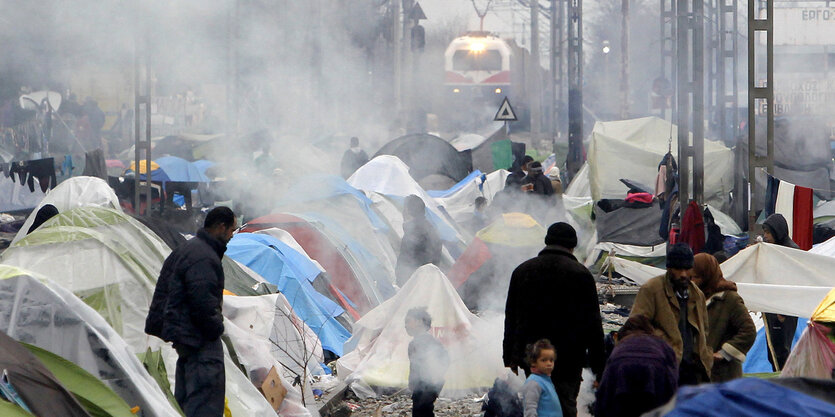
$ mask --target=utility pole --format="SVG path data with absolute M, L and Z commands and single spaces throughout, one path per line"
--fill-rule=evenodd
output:
M 704 203 L 704 64 L 703 46 L 704 42 L 703 0 L 677 0 L 677 57 L 676 62 L 678 86 L 677 91 L 677 111 L 679 166 L 679 199 L 682 209 L 693 199 L 700 205 Z M 692 181 L 693 193 L 690 195 L 691 169 L 692 162 Z M 690 142 L 692 128 L 692 146 Z
M 677 82 L 676 78 L 675 61 L 676 33 L 676 22 L 677 18 L 676 9 L 676 4 L 677 0 L 660 0 L 660 42 L 661 64 L 661 74 L 658 79 L 662 88 L 659 94 L 666 97 L 665 88 L 669 87 L 671 93 L 670 98 L 670 120 L 672 124 L 676 119 L 676 95 L 675 91 Z M 660 115 L 662 119 L 667 119 L 667 101 L 665 99 L 661 101 Z
M 621 41 L 621 81 L 620 85 L 621 95 L 620 119 L 625 119 L 629 117 L 629 109 L 630 105 L 629 92 L 629 0 L 622 0 L 621 4 L 622 14 Z
M 551 52 L 550 57 L 550 68 L 551 76 L 549 81 L 550 89 L 550 98 L 551 105 L 550 109 L 551 133 L 553 141 L 553 152 L 556 154 L 557 141 L 561 133 L 559 123 L 559 117 L 562 113 L 562 107 L 561 103 L 562 95 L 562 32 L 563 10 L 563 0 L 550 0 L 550 48 Z
M 748 208 L 749 235 L 753 238 L 756 233 L 756 204 L 760 204 L 764 199 L 763 190 L 756 188 L 756 178 L 757 168 L 766 168 L 768 173 L 773 175 L 774 159 L 774 122 L 773 107 L 774 101 L 773 52 L 773 0 L 765 0 L 760 6 L 760 10 L 764 5 L 767 11 L 765 19 L 757 19 L 756 1 L 749 0 L 748 9 L 748 181 L 751 194 L 751 204 Z M 766 119 L 767 156 L 763 157 L 756 154 L 756 112 L 757 100 L 765 100 Z M 760 38 L 761 32 L 766 32 L 766 86 L 757 87 L 757 73 L 755 65 L 756 51 L 756 40 Z
M 402 114 L 403 107 L 402 100 L 402 91 L 401 87 L 402 79 L 402 65 L 401 61 L 402 49 L 402 33 L 400 23 L 401 10 L 400 7 L 401 5 L 399 0 L 394 0 L 389 2 L 391 6 L 392 32 L 391 42 L 394 78 L 393 82 L 394 102 L 395 112 L 398 116 Z
M 146 15 L 139 9 L 136 13 L 139 17 L 136 32 L 134 36 L 134 139 L 135 143 L 134 176 L 134 213 L 138 216 L 150 217 L 152 197 L 151 178 L 151 72 L 149 34 L 148 22 L 144 20 Z M 146 198 L 146 208 L 143 214 L 141 208 L 141 198 L 144 191 Z M 143 165 L 144 161 L 146 180 L 140 184 L 140 175 Z M 141 115 L 144 109 L 145 129 L 142 133 Z M 140 159 L 144 150 L 145 160 Z
M 582 86 L 583 82 L 582 13 L 582 0 L 568 0 L 567 28 L 568 32 L 568 114 L 569 134 L 568 138 L 569 146 L 566 164 L 569 182 L 583 165 L 583 103 Z
M 541 132 L 541 104 L 542 92 L 540 75 L 541 71 L 539 44 L 539 0 L 530 0 L 531 21 L 530 26 L 531 33 L 530 50 L 531 61 L 528 67 L 528 93 L 530 105 L 531 140 L 536 139 Z

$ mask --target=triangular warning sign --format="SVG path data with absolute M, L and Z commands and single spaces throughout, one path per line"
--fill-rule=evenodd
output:
M 518 120 L 506 96 L 494 118 L 494 121 L 516 121 Z

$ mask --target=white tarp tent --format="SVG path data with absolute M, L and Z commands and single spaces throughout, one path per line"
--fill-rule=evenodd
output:
M 744 299 L 747 307 L 752 311 L 767 312 L 802 317 L 809 317 L 820 302 L 835 285 L 835 278 L 831 271 L 835 270 L 835 258 L 765 243 L 759 243 L 743 250 L 720 265 L 726 279 L 736 282 L 740 296 Z M 617 272 L 640 284 L 651 278 L 665 273 L 663 269 L 648 266 L 624 259 L 616 258 L 611 261 Z
M 629 179 L 650 186 L 655 184 L 659 164 L 671 144 L 673 153 L 677 156 L 677 127 L 669 122 L 656 117 L 648 117 L 636 119 L 595 123 L 591 136 L 588 154 L 588 160 L 590 168 L 590 185 L 592 196 L 595 201 L 605 198 L 624 198 L 628 188 L 621 183 L 619 179 Z M 733 186 L 733 151 L 719 142 L 708 140 L 704 141 L 704 179 L 705 201 L 723 209 L 726 205 L 727 197 Z
M 15 243 L 24 237 L 32 224 L 39 209 L 47 204 L 51 204 L 57 208 L 59 213 L 73 208 L 89 206 L 107 207 L 121 212 L 121 208 L 118 198 L 106 181 L 96 177 L 80 176 L 67 179 L 50 191 L 46 195 L 27 218 L 12 243 Z
M 364 386 L 391 388 L 403 388 L 407 386 L 409 370 L 408 345 L 411 340 L 404 327 L 406 314 L 411 308 L 424 307 L 432 318 L 432 333 L 448 350 L 450 363 L 442 396 L 461 396 L 483 391 L 491 386 L 496 378 L 506 372 L 501 360 L 502 320 L 487 321 L 470 313 L 448 279 L 436 266 L 429 264 L 419 268 L 396 295 L 371 311 L 354 324 L 354 335 L 345 345 L 354 348 L 337 362 L 338 375 L 349 383 L 358 383 L 357 391 L 373 394 L 359 387 Z
M 473 218 L 475 204 L 474 204 L 476 197 L 485 197 L 490 204 L 496 194 L 504 188 L 505 181 L 510 172 L 501 169 L 486 175 L 486 179 L 482 182 L 481 178 L 477 177 L 472 179 L 457 190 L 443 197 L 436 197 L 435 201 L 446 210 L 449 215 L 458 223 L 469 221 Z

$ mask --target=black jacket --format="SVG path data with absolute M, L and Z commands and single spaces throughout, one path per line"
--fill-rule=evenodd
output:
M 543 338 L 549 339 L 556 349 L 555 379 L 572 380 L 579 377 L 586 362 L 586 351 L 593 372 L 600 377 L 604 364 L 603 332 L 595 282 L 587 268 L 577 261 L 575 257 L 565 249 L 557 246 L 546 246 L 538 256 L 519 265 L 512 274 L 507 298 L 503 348 L 503 358 L 505 366 L 523 366 L 525 346 Z
M 205 343 L 218 339 L 224 330 L 221 308 L 224 285 L 224 277 L 221 260 L 227 246 L 209 234 L 202 228 L 195 237 L 173 251 L 164 263 L 155 289 L 145 327 L 145 332 L 177 345 L 185 345 L 198 348 Z
M 341 160 L 341 171 L 342 177 L 346 179 L 352 175 L 356 170 L 366 164 L 369 160 L 369 158 L 365 151 L 361 150 L 357 153 L 354 152 L 350 149 L 345 151 Z
M 397 279 L 397 283 L 401 286 L 405 284 L 417 268 L 428 263 L 439 265 L 441 260 L 442 250 L 442 243 L 437 232 L 431 224 L 424 218 L 417 218 L 405 222 L 403 227 L 404 231 L 404 236 L 401 243 L 396 265 L 395 272 Z
M 539 173 L 535 174 L 531 173 L 522 180 L 522 184 L 533 184 L 533 193 L 535 194 L 549 196 L 554 194 L 553 186 L 550 180 L 546 175 Z
M 769 229 L 775 240 L 775 244 L 782 246 L 799 249 L 799 246 L 790 238 L 788 226 L 787 222 L 783 215 L 776 213 L 771 215 L 764 221 L 763 225 Z

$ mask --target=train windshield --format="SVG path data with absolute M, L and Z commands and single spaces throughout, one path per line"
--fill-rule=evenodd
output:
M 486 50 L 477 53 L 467 50 L 457 50 L 453 56 L 453 71 L 502 71 L 502 56 L 498 50 Z

